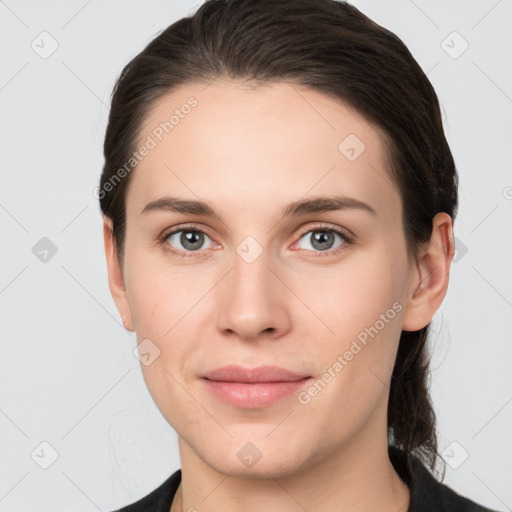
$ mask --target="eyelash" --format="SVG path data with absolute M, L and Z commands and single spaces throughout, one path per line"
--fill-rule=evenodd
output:
M 347 232 L 327 224 L 321 224 L 313 228 L 308 228 L 301 232 L 299 236 L 299 240 L 306 234 L 316 232 L 332 233 L 336 234 L 343 240 L 343 244 L 333 249 L 322 251 L 311 251 L 303 249 L 305 251 L 312 252 L 314 257 L 324 257 L 337 255 L 346 249 L 350 245 L 354 243 L 354 238 L 346 233 Z
M 343 239 L 343 244 L 333 249 L 322 251 L 311 251 L 304 249 L 309 252 L 314 252 L 314 257 L 331 256 L 336 255 L 343 251 L 350 245 L 354 243 L 354 238 L 346 233 L 346 232 L 327 224 L 322 224 L 314 228 L 305 229 L 299 236 L 299 241 L 305 234 L 314 232 L 335 233 Z M 171 231 L 164 232 L 158 239 L 159 244 L 163 247 L 164 250 L 175 256 L 182 257 L 201 257 L 201 250 L 197 251 L 181 251 L 175 249 L 167 243 L 167 239 L 174 234 L 184 231 L 189 231 L 202 233 L 208 236 L 205 232 L 193 225 L 183 225 Z

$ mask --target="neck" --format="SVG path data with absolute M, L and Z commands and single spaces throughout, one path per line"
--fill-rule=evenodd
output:
M 216 512 L 235 510 L 242 512 L 261 512 L 271 510 L 286 512 L 296 512 L 300 510 L 334 510 L 355 512 L 370 510 L 404 512 L 408 511 L 410 496 L 409 489 L 399 477 L 389 459 L 386 436 L 381 436 L 377 441 L 369 442 L 367 437 L 360 435 L 349 443 L 330 451 L 329 455 L 294 472 L 282 472 L 277 478 L 268 470 L 255 478 L 235 476 L 219 472 L 196 455 L 190 446 L 180 437 L 179 442 L 182 471 L 182 481 L 174 499 L 171 512 L 193 511 Z

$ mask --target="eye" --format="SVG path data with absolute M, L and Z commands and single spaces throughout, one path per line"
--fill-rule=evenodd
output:
M 341 246 L 350 244 L 351 241 L 349 237 L 340 231 L 331 227 L 327 228 L 319 228 L 312 230 L 310 230 L 303 234 L 297 244 L 299 249 L 311 250 L 317 252 L 324 252 L 336 249 Z
M 180 229 L 165 235 L 164 240 L 179 253 L 184 252 L 196 252 L 202 249 L 210 248 L 212 241 L 204 232 L 194 229 Z

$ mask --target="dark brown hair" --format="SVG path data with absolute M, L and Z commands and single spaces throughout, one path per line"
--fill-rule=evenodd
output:
M 141 127 L 150 109 L 160 97 L 187 83 L 208 83 L 217 78 L 259 82 L 285 81 L 306 86 L 342 101 L 353 107 L 372 124 L 379 128 L 387 151 L 389 172 L 401 195 L 403 208 L 403 224 L 409 261 L 415 262 L 422 244 L 430 241 L 433 217 L 439 212 L 446 212 L 455 220 L 458 204 L 458 177 L 453 158 L 444 134 L 438 98 L 429 80 L 402 41 L 393 33 L 377 24 L 348 3 L 334 0 L 208 0 L 193 15 L 180 19 L 164 30 L 124 67 L 114 87 L 104 145 L 105 163 L 100 183 L 99 195 L 102 212 L 111 219 L 119 259 L 122 266 L 125 234 L 125 199 L 132 172 L 116 182 L 116 173 L 129 159 L 137 145 Z M 430 324 L 418 331 L 402 332 L 391 382 L 388 409 L 388 441 L 409 453 L 414 453 L 434 469 L 437 458 L 436 420 L 428 390 L 429 364 L 426 344 Z

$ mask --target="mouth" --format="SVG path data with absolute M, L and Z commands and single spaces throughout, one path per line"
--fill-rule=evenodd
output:
M 302 374 L 285 369 L 272 366 L 265 366 L 249 369 L 234 365 L 230 365 L 210 371 L 201 377 L 209 392 L 218 399 L 235 407 L 249 409 L 264 408 L 290 395 L 296 391 L 312 378 L 310 375 Z

